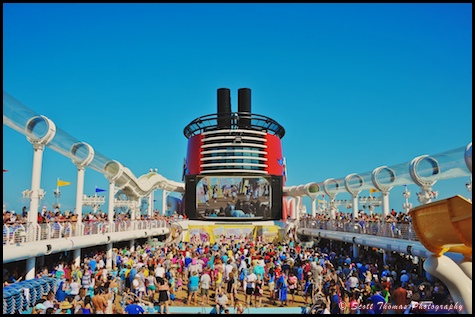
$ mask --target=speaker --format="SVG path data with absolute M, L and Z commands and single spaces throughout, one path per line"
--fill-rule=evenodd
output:
M 271 178 L 272 197 L 271 200 L 271 218 L 274 219 L 278 220 L 282 219 L 282 201 L 283 195 L 282 176 L 278 176 L 272 175 Z
M 196 196 L 197 176 L 195 175 L 185 175 L 185 197 L 184 201 L 185 207 L 185 213 L 188 219 L 197 219 L 196 200 Z

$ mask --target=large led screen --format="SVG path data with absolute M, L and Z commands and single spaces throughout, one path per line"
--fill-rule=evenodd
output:
M 246 218 L 267 220 L 265 219 L 271 219 L 271 198 L 272 192 L 270 184 L 270 178 L 262 177 L 214 177 L 198 177 L 196 188 L 196 210 L 198 219 L 242 219 Z

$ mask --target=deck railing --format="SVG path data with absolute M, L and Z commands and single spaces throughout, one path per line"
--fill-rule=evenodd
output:
M 12 244 L 41 241 L 53 239 L 65 238 L 89 235 L 117 232 L 121 232 L 159 228 L 168 228 L 170 224 L 165 220 L 130 220 L 128 221 L 115 221 L 111 223 L 107 221 L 96 221 L 80 223 L 74 222 L 55 222 L 40 224 L 36 224 L 28 223 L 24 224 L 20 223 L 6 224 L 3 225 L 3 244 Z
M 309 219 L 302 219 L 299 223 L 299 227 L 302 228 L 326 230 L 372 235 L 393 238 L 402 239 L 412 241 L 419 241 L 411 223 L 399 223 L 395 222 L 391 223 L 387 222 L 359 222 L 335 220 L 322 221 Z

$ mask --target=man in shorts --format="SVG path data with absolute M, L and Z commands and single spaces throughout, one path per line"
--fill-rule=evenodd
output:
M 209 291 L 211 282 L 211 278 L 209 274 L 209 269 L 205 268 L 200 278 L 200 287 L 202 299 L 202 305 L 208 305 L 209 295 Z
M 250 304 L 250 299 L 253 294 L 254 294 L 255 284 L 257 277 L 255 273 L 253 273 L 253 269 L 252 267 L 249 271 L 248 275 L 245 277 L 246 287 L 246 302 L 249 308 Z

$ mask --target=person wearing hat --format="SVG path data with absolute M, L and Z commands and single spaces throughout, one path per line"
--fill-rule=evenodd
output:
M 62 301 L 59 306 L 60 311 L 59 314 L 70 314 L 70 310 L 73 306 L 70 302 L 66 300 L 67 301 Z
M 37 305 L 33 307 L 31 314 L 44 314 L 44 313 L 47 308 L 43 303 L 38 303 Z

